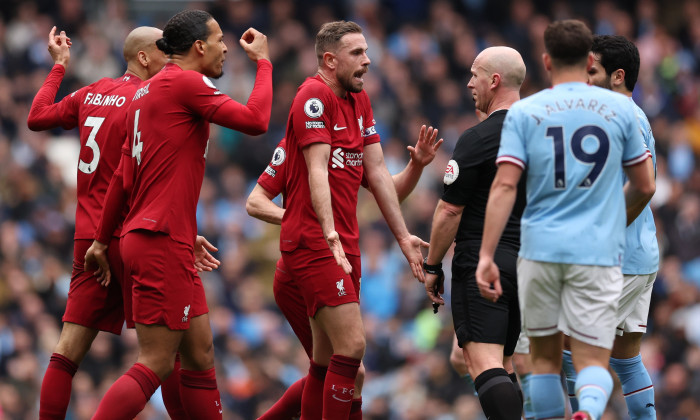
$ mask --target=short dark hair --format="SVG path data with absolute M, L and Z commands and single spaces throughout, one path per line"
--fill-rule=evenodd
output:
M 156 41 L 156 46 L 167 55 L 186 53 L 195 41 L 200 40 L 205 41 L 209 35 L 209 29 L 206 23 L 213 18 L 208 12 L 200 10 L 186 10 L 176 14 L 168 21 L 163 29 L 163 37 Z
M 633 91 L 637 81 L 640 67 L 640 59 L 639 52 L 635 44 L 623 36 L 617 35 L 598 35 L 594 37 L 591 51 L 599 57 L 601 65 L 605 70 L 607 76 L 610 76 L 615 70 L 622 69 L 625 73 L 625 86 L 630 92 Z
M 582 22 L 578 20 L 568 19 L 553 22 L 549 24 L 544 33 L 544 37 L 545 49 L 552 59 L 553 63 L 560 66 L 570 66 L 584 63 L 588 56 L 593 40 L 593 35 L 589 28 Z
M 323 24 L 316 36 L 315 49 L 318 59 L 321 60 L 325 52 L 335 50 L 338 43 L 343 36 L 350 33 L 362 33 L 362 28 L 357 23 L 350 21 L 336 21 Z

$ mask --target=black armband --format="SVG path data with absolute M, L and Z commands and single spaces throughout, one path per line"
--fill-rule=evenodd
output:
M 440 274 L 442 271 L 442 263 L 431 265 L 427 263 L 427 257 L 425 257 L 423 263 L 423 268 L 426 273 L 431 274 Z

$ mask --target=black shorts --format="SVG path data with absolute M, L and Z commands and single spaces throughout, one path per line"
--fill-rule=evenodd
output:
M 500 270 L 500 278 L 503 294 L 495 303 L 483 298 L 479 292 L 475 276 L 478 260 L 479 246 L 462 246 L 458 245 L 455 250 L 452 266 L 452 277 L 451 302 L 454 327 L 460 348 L 468 342 L 491 343 L 504 345 L 504 355 L 509 356 L 513 354 L 521 329 L 517 287 L 517 251 L 510 249 L 498 248 L 495 255 L 494 259 Z

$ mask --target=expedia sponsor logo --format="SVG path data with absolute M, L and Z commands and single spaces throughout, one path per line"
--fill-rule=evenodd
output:
M 125 96 L 113 95 L 104 95 L 97 93 L 88 92 L 85 97 L 84 104 L 88 105 L 105 106 L 113 106 L 120 107 L 124 105 L 126 100 Z
M 333 151 L 331 159 L 332 164 L 332 168 L 343 168 L 346 166 L 355 167 L 363 165 L 363 152 L 345 152 L 342 148 L 338 148 Z

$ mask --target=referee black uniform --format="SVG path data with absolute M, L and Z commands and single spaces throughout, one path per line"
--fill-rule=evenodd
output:
M 503 344 L 505 357 L 513 354 L 520 332 L 520 314 L 518 301 L 516 265 L 520 242 L 520 221 L 525 205 L 525 176 L 521 177 L 516 202 L 495 253 L 494 260 L 500 270 L 503 295 L 494 303 L 482 297 L 478 289 L 475 275 L 479 259 L 479 253 L 489 192 L 497 170 L 495 162 L 499 150 L 501 130 L 507 110 L 497 110 L 482 122 L 467 130 L 460 136 L 445 175 L 442 201 L 464 207 L 455 240 L 456 244 L 452 264 L 452 312 L 455 331 L 460 347 L 470 342 Z

